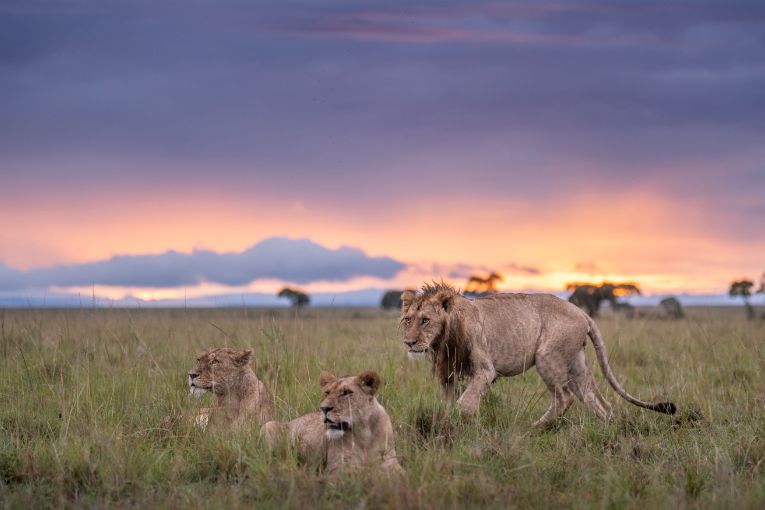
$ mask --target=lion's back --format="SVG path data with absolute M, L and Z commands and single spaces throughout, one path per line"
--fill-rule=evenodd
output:
M 298 417 L 288 422 L 288 429 L 290 433 L 290 437 L 294 439 L 299 438 L 301 442 L 316 446 L 323 442 L 325 430 L 321 411 L 314 411 Z
M 536 315 L 540 324 L 545 324 L 552 320 L 578 321 L 585 320 L 583 311 L 575 305 L 552 294 L 542 293 L 502 293 L 477 299 L 473 302 L 486 314 L 503 317 L 532 317 Z
M 586 317 L 582 311 L 570 303 L 550 294 L 515 294 L 499 294 L 485 298 L 478 299 L 473 302 L 480 313 L 483 333 L 486 339 L 491 357 L 499 374 L 509 376 L 520 374 L 534 364 L 536 350 L 540 347 L 539 342 L 553 334 L 563 336 L 573 342 L 581 342 L 586 331 L 587 325 Z

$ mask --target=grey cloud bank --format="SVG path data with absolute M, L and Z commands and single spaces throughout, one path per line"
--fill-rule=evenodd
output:
M 55 186 L 67 183 L 139 186 L 144 180 L 237 186 L 259 184 L 259 189 L 348 199 L 347 187 L 353 187 L 356 201 L 404 193 L 401 183 L 424 184 L 455 192 L 481 181 L 484 193 L 501 196 L 566 193 L 592 182 L 615 187 L 646 184 L 675 193 L 720 197 L 721 202 L 764 186 L 761 140 L 765 132 L 764 3 L 751 1 L 701 1 L 432 2 L 184 2 L 110 1 L 34 2 L 11 0 L 0 5 L 0 111 L 0 148 L 16 178 Z M 103 164 L 77 165 L 63 177 L 57 162 L 99 156 Z
M 200 250 L 187 254 L 171 251 L 156 255 L 127 255 L 96 262 L 39 268 L 21 271 L 0 264 L 0 291 L 98 285 L 130 287 L 168 288 L 197 285 L 204 282 L 235 286 L 245 285 L 260 279 L 274 279 L 297 284 L 305 284 L 318 281 L 340 282 L 363 276 L 390 278 L 406 267 L 403 263 L 389 257 L 369 257 L 360 249 L 345 247 L 330 249 L 308 240 L 274 237 L 262 241 L 240 253 L 222 253 Z

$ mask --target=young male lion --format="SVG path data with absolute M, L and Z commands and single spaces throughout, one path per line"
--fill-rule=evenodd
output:
M 195 423 L 202 428 L 206 427 L 209 420 L 217 424 L 239 426 L 253 422 L 259 425 L 273 419 L 273 407 L 272 396 L 266 387 L 256 376 L 250 365 L 252 350 L 239 351 L 228 348 L 217 348 L 204 351 L 197 359 L 195 366 L 188 372 L 187 379 L 191 394 L 200 397 L 209 391 L 214 395 L 214 407 L 201 409 L 196 416 Z
M 392 472 L 401 472 L 394 445 L 393 429 L 388 415 L 375 396 L 381 382 L 380 376 L 371 370 L 355 376 L 337 377 L 329 372 L 321 372 L 320 383 L 324 395 L 319 412 L 312 412 L 285 423 L 273 421 L 266 423 L 261 430 L 261 435 L 268 445 L 272 446 L 286 434 L 302 455 L 317 458 L 323 458 L 326 472 L 330 473 L 350 468 L 364 466 L 379 467 Z
M 458 377 L 469 377 L 467 388 L 458 400 L 460 413 L 471 416 L 477 412 L 481 398 L 496 377 L 519 375 L 535 364 L 552 396 L 551 406 L 534 425 L 539 426 L 550 424 L 567 410 L 575 396 L 600 418 L 607 418 L 610 413 L 610 405 L 599 393 L 585 359 L 586 336 L 590 337 L 594 345 L 599 363 L 607 380 L 620 396 L 637 406 L 668 414 L 675 414 L 676 408 L 672 402 L 650 403 L 641 401 L 628 394 L 617 381 L 609 366 L 603 339 L 594 321 L 579 308 L 552 295 L 542 294 L 499 294 L 471 301 L 461 295 L 451 286 L 442 283 L 423 286 L 418 294 L 408 291 L 402 294 L 401 326 L 404 332 L 404 343 L 411 357 L 429 356 L 449 402 L 453 399 Z

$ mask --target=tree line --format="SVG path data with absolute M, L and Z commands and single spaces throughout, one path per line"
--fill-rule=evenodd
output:
M 573 282 L 566 285 L 566 290 L 571 293 L 568 300 L 585 311 L 592 317 L 598 317 L 603 304 L 608 303 L 612 310 L 630 317 L 635 316 L 635 307 L 622 298 L 643 294 L 636 282 L 604 282 L 599 284 L 588 282 Z M 505 280 L 500 272 L 492 272 L 487 275 L 474 274 L 468 277 L 463 293 L 466 297 L 474 298 L 487 296 L 498 292 L 498 283 Z M 728 291 L 729 297 L 742 297 L 748 319 L 755 319 L 755 312 L 749 300 L 756 284 L 751 280 L 744 278 L 732 281 Z M 302 290 L 290 287 L 283 287 L 276 296 L 289 300 L 292 307 L 297 309 L 310 305 L 310 296 Z M 666 296 L 658 304 L 668 318 L 682 319 L 686 315 L 680 302 L 675 296 Z M 380 302 L 380 307 L 386 310 L 399 310 L 401 306 L 401 295 L 406 289 L 391 289 L 384 293 Z M 765 272 L 760 279 L 759 288 L 753 293 L 765 293 Z

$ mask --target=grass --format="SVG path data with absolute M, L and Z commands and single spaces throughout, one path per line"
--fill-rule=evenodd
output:
M 615 372 L 627 389 L 643 399 L 674 399 L 681 410 L 675 419 L 631 406 L 614 394 L 595 368 L 600 388 L 615 408 L 613 420 L 601 423 L 576 403 L 554 431 L 537 431 L 529 426 L 548 406 L 547 392 L 535 371 L 495 383 L 482 405 L 479 420 L 465 423 L 443 407 L 427 362 L 406 359 L 394 316 L 373 310 L 308 310 L 296 317 L 288 312 L 241 309 L 201 310 L 82 310 L 0 310 L 0 506 L 8 508 L 82 507 L 369 508 L 559 507 L 582 508 L 763 508 L 765 496 L 765 321 L 745 321 L 743 310 L 691 309 L 687 320 L 606 317 L 599 320 Z M 205 434 L 184 423 L 167 432 L 158 427 L 162 417 L 208 404 L 188 397 L 184 376 L 202 347 L 223 346 L 254 348 L 254 369 L 275 395 L 278 416 L 285 419 L 313 410 L 320 400 L 318 376 L 322 368 L 345 374 L 373 368 L 384 377 L 379 399 L 391 416 L 406 477 L 398 483 L 364 472 L 328 478 L 311 466 L 300 465 L 292 453 L 267 454 L 257 442 L 257 430 L 234 434 Z

